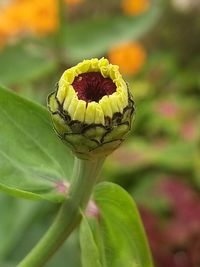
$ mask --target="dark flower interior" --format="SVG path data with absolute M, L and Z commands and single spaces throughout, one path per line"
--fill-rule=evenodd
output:
M 74 89 L 78 94 L 78 98 L 87 102 L 87 103 L 92 101 L 99 102 L 100 99 L 104 96 L 113 94 L 116 90 L 116 86 L 110 78 L 105 78 L 98 72 L 87 72 L 89 73 L 84 73 L 77 76 L 74 80 L 72 84 L 72 85 Z

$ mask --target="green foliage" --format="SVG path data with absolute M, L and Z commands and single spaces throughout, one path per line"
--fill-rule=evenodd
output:
M 0 51 L 0 84 L 8 86 L 22 94 L 45 103 L 45 96 L 50 92 L 63 71 L 74 63 L 85 58 L 105 56 L 111 47 L 121 42 L 142 39 L 147 49 L 147 61 L 143 70 L 138 74 L 127 78 L 136 103 L 136 117 L 134 127 L 128 141 L 107 160 L 103 176 L 126 187 L 139 205 L 166 217 L 170 211 L 170 202 L 161 195 L 156 194 L 156 186 L 171 177 L 171 180 L 183 179 L 192 185 L 192 190 L 200 189 L 200 142 L 199 91 L 198 46 L 196 40 L 199 33 L 199 19 L 193 12 L 184 13 L 172 11 L 171 5 L 162 13 L 164 5 L 158 6 L 157 1 L 151 1 L 155 2 L 150 9 L 141 15 L 129 17 L 120 13 L 119 8 L 110 15 L 101 14 L 99 10 L 94 14 L 88 14 L 83 18 L 75 15 L 76 9 L 72 10 L 72 18 L 64 18 L 61 31 L 50 37 L 38 39 L 24 39 L 14 45 L 9 45 Z M 42 201 L 36 202 L 13 198 L 0 194 L 0 267 L 14 267 L 35 244 L 47 229 L 58 207 L 55 203 L 64 201 L 72 172 L 73 159 L 71 154 L 53 132 L 49 116 L 45 108 L 26 100 L 0 87 L 0 190 L 17 197 Z M 98 219 L 84 217 L 81 227 L 80 238 L 83 267 L 122 267 L 148 267 L 152 265 L 137 210 L 130 196 L 117 186 L 107 183 L 98 185 L 93 195 L 100 212 Z M 49 262 L 46 267 L 60 266 L 80 267 L 78 240 L 76 232 L 70 238 Z M 163 251 L 169 252 L 169 245 L 162 244 Z M 185 31 L 179 31 L 172 25 L 178 25 Z M 91 3 L 96 1 L 85 1 L 87 6 Z M 161 244 L 157 244 L 159 252 Z M 159 25 L 153 27 L 159 21 Z
M 81 227 L 80 237 L 81 243 L 83 267 L 93 266 L 94 267 L 110 267 L 108 266 L 117 267 L 123 266 L 132 267 L 152 267 L 153 265 L 141 221 L 136 206 L 131 197 L 120 187 L 114 184 L 105 182 L 97 185 L 94 195 L 94 200 L 99 210 L 99 216 L 95 219 L 88 219 L 84 218 Z
M 11 92 L 0 88 L 0 148 L 0 188 L 8 193 L 18 196 L 33 199 L 45 199 L 53 201 L 62 201 L 65 195 L 59 191 L 59 186 L 68 181 L 71 175 L 73 158 L 70 153 L 57 138 L 53 131 L 49 116 L 46 110 L 40 106 L 24 99 Z
M 80 243 L 82 255 L 81 262 L 82 260 L 82 266 L 85 267 L 99 267 L 106 266 L 101 263 L 102 254 L 101 256 L 100 254 L 100 249 L 96 243 L 96 241 L 92 231 L 92 228 L 89 223 L 87 218 L 83 215 L 83 217 L 80 230 Z
M 157 21 L 160 16 L 161 12 L 161 7 L 155 3 L 148 12 L 136 17 L 132 16 L 128 17 L 128 16 L 117 15 L 98 18 L 82 21 L 78 23 L 72 24 L 66 27 L 64 36 L 65 40 L 67 57 L 70 61 L 74 62 L 87 58 L 94 57 L 98 57 L 105 53 L 106 51 L 114 45 L 119 42 L 124 42 L 132 40 L 136 40 L 146 33 Z
M 71 175 L 72 157 L 53 132 L 46 110 L 40 106 L 22 98 L 11 92 L 1 88 L 0 91 L 0 104 L 1 110 L 0 115 L 1 129 L 1 150 L 0 154 L 1 164 L 0 189 L 13 195 L 33 199 L 44 199 L 52 201 L 62 201 L 65 195 L 59 191 L 59 185 L 68 181 Z M 86 255 L 83 259 L 83 266 L 110 266 L 117 267 L 125 264 L 130 267 L 135 266 L 141 267 L 152 266 L 149 252 L 141 223 L 136 207 L 128 194 L 117 186 L 108 183 L 104 183 L 97 186 L 94 194 L 94 198 L 100 210 L 101 221 L 100 225 L 96 224 L 96 230 L 92 232 L 86 218 L 84 220 L 81 238 L 81 246 L 83 250 L 83 254 Z M 38 205 L 35 204 L 31 205 L 22 201 L 11 201 L 9 205 L 9 209 L 16 213 L 7 213 L 2 214 L 4 219 L 0 228 L 4 234 L 9 226 L 6 222 L 15 214 L 20 215 L 20 219 L 13 229 L 4 237 L 4 246 L 0 248 L 0 255 L 3 259 L 13 248 L 16 243 L 20 238 L 20 229 L 24 229 L 31 222 L 33 214 L 37 212 Z M 98 245 L 96 245 L 92 235 L 96 235 Z M 92 240 L 89 244 L 85 240 L 89 238 Z M 126 214 L 121 212 L 122 208 L 126 210 Z M 110 252 L 106 250 L 106 246 L 110 248 Z M 92 258 L 90 255 L 92 248 Z
M 16 45 L 5 48 L 2 53 L 0 53 L 0 84 L 6 85 L 23 83 L 35 80 L 44 76 L 50 72 L 55 71 L 57 64 L 55 60 L 52 56 L 50 58 L 48 52 L 38 46 L 34 46 L 33 44 L 26 45 L 21 43 Z
M 24 229 L 28 226 L 37 212 L 38 208 L 38 203 L 32 202 L 29 203 L 23 200 L 9 197 L 1 193 L 0 198 L 0 218 L 1 216 L 0 225 L 0 234 L 1 238 L 0 249 L 0 266 L 1 264 L 3 259 L 7 257 L 12 250 L 17 244 L 18 240 L 20 239 Z M 15 220 L 15 224 L 13 226 L 13 220 Z M 14 219 L 19 218 L 16 220 Z
M 1 193 L 0 196 L 0 233 L 1 237 L 0 248 L 0 266 L 5 267 L 16 267 L 17 263 L 30 251 L 47 229 L 51 222 L 57 211 L 57 205 L 53 205 L 46 201 L 29 201 L 9 196 Z M 68 266 L 81 267 L 79 253 L 78 233 L 75 231 L 46 265 L 48 267 L 53 267 L 57 266 L 62 267 Z M 78 255 L 75 258 L 74 254 Z

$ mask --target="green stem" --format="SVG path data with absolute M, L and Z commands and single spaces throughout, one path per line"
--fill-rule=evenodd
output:
M 84 209 L 86 206 L 92 193 L 93 188 L 96 182 L 103 163 L 105 158 L 103 158 L 92 161 L 75 159 L 73 176 L 72 182 L 69 193 L 69 196 L 65 202 L 61 206 L 57 216 L 45 235 L 39 242 L 21 262 L 16 267 L 39 267 L 43 266 L 62 244 L 74 229 L 80 222 L 81 218 L 80 209 Z

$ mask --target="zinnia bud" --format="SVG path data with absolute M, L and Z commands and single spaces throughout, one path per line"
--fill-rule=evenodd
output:
M 54 128 L 58 136 L 70 147 L 77 157 L 84 159 L 91 159 L 95 156 L 107 156 L 120 145 L 130 131 L 132 116 L 134 109 L 133 102 L 130 93 L 126 84 L 118 70 L 118 66 L 109 64 L 108 60 L 103 58 L 99 60 L 95 58 L 90 60 L 85 60 L 77 65 L 65 71 L 57 85 L 56 90 L 48 96 L 48 107 L 52 117 Z

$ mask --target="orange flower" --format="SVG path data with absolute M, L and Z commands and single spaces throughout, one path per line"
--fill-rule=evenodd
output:
M 112 48 L 108 53 L 108 57 L 110 62 L 113 64 L 119 65 L 120 69 L 120 70 L 123 74 L 130 75 L 138 73 L 142 68 L 145 62 L 146 58 L 146 53 L 144 48 L 141 44 L 136 42 L 132 43 L 126 43 Z
M 37 0 L 33 1 L 29 0 L 14 0 L 9 3 L 3 6 L 0 5 L 0 44 L 5 43 L 8 39 L 24 34 L 37 34 L 42 35 L 47 34 L 53 32 L 57 29 L 58 25 L 58 0 Z
M 32 16 L 29 17 L 30 25 L 30 29 L 37 34 L 42 34 L 40 35 L 51 33 L 56 31 L 57 30 L 59 21 L 58 16 L 58 1 L 56 0 L 47 0 L 43 1 L 39 0 L 34 0 L 34 5 L 37 1 L 37 3 L 35 6 L 34 10 L 32 10 Z
M 77 5 L 83 2 L 83 0 L 64 0 L 65 3 L 69 5 Z
M 149 8 L 150 4 L 150 0 L 122 0 L 122 4 L 121 4 L 123 12 L 127 15 L 138 15 L 144 12 Z

